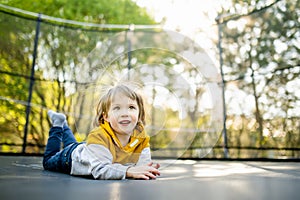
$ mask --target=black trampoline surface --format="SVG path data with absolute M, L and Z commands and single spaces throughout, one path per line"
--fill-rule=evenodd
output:
M 299 199 L 300 191 L 300 162 L 275 162 L 233 161 L 207 161 L 203 160 L 199 161 L 189 160 L 154 160 L 161 164 L 161 176 L 154 180 L 95 180 L 72 176 L 43 170 L 41 157 L 13 156 L 0 156 L 0 200 L 7 200 L 16 199 L 21 200 L 45 200 L 49 199 L 54 200 L 62 199 L 66 200 L 70 199 L 75 200 L 79 199 L 90 200 L 96 199 L 99 200 L 117 199 L 132 200 L 172 200 L 183 199 L 187 200 L 198 199 L 219 199 L 223 200 L 244 199 L 261 199 L 268 200 L 281 199 L 279 200 Z

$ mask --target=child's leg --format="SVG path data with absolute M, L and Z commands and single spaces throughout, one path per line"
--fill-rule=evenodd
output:
M 52 122 L 53 126 L 50 130 L 49 132 L 49 136 L 44 155 L 43 164 L 44 168 L 48 170 L 59 171 L 60 167 L 60 151 L 62 139 L 63 131 L 63 123 L 64 125 L 66 119 L 65 115 L 51 111 L 49 111 L 48 114 Z
M 73 143 L 77 143 L 77 142 L 72 131 L 71 130 L 68 126 L 65 115 L 61 113 L 57 113 L 53 111 L 49 110 L 51 111 L 48 111 L 48 114 L 51 119 L 52 123 L 53 123 L 53 127 L 57 126 L 58 127 L 62 127 L 63 129 L 62 137 L 63 147 L 67 147 L 69 145 Z
M 72 131 L 71 130 L 68 126 L 66 122 L 63 127 L 63 132 L 62 139 L 64 147 L 66 147 L 71 144 L 73 143 L 77 143 L 77 142 Z
M 62 137 L 63 129 L 60 127 L 52 127 L 49 132 L 49 136 L 48 140 L 44 154 L 43 163 L 44 169 L 45 169 L 53 171 L 58 171 L 59 167 L 58 168 L 59 158 L 59 154 L 61 146 Z

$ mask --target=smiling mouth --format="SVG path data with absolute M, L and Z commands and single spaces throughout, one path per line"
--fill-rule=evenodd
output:
M 124 121 L 120 121 L 119 124 L 126 125 L 131 123 L 131 121 L 127 120 L 122 120 Z

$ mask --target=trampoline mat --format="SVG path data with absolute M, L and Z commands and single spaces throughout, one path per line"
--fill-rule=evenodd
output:
M 300 188 L 300 162 L 281 162 L 227 161 L 207 161 L 203 160 L 199 161 L 189 160 L 154 160 L 162 165 L 161 170 L 161 176 L 154 180 L 95 180 L 42 170 L 42 157 L 12 156 L 0 156 L 0 199 L 5 200 L 20 199 L 25 200 L 70 199 L 75 200 L 80 199 L 91 200 L 95 199 L 100 200 L 117 199 L 144 200 L 153 199 L 157 200 L 164 199 L 172 200 L 183 199 L 189 200 L 196 199 L 220 199 L 224 200 L 243 199 L 263 199 L 267 200 L 272 199 L 298 199 Z

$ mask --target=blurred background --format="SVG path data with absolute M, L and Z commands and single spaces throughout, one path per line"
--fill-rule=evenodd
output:
M 0 154 L 42 155 L 44 150 L 51 124 L 47 116 L 48 109 L 66 113 L 69 124 L 78 140 L 83 142 L 91 128 L 94 112 L 94 106 L 105 87 L 121 80 L 135 81 L 140 84 L 146 100 L 147 116 L 147 131 L 151 137 L 151 145 L 154 156 L 160 158 L 228 159 L 299 159 L 300 155 L 300 28 L 300 0 L 247 0 L 243 1 L 229 0 L 220 1 L 188 0 L 84 0 L 56 0 L 38 1 L 0 0 Z

